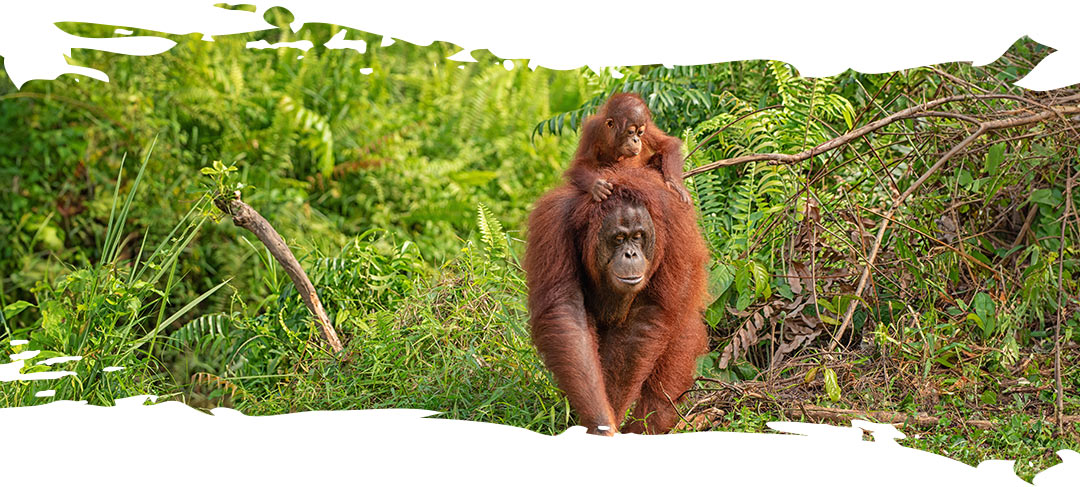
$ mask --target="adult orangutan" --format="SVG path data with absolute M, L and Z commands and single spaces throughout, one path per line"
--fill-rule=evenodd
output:
M 535 346 L 577 414 L 579 422 L 593 434 L 612 435 L 619 428 L 631 403 L 637 403 L 622 433 L 668 433 L 678 419 L 674 403 L 693 385 L 696 358 L 706 351 L 707 337 L 703 316 L 708 253 L 691 206 L 680 203 L 656 171 L 646 168 L 624 168 L 609 174 L 614 189 L 601 203 L 569 184 L 556 188 L 539 199 L 531 215 L 524 266 L 528 279 L 531 334 Z
M 611 182 L 601 177 L 600 169 L 646 166 L 659 171 L 668 187 L 675 192 L 684 203 L 690 204 L 690 198 L 682 182 L 683 157 L 680 150 L 681 139 L 666 134 L 653 124 L 650 111 L 639 95 L 632 93 L 618 93 L 609 98 L 597 113 L 584 122 L 578 148 L 565 177 L 579 189 L 590 194 L 596 202 L 604 199 L 613 191 Z

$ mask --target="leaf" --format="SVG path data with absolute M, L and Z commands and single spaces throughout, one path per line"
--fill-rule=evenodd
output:
M 792 291 L 789 284 L 783 281 L 779 281 L 779 283 L 774 286 L 778 294 L 786 299 L 791 300 L 796 296 Z
M 349 313 L 347 309 L 342 309 L 335 315 L 335 327 L 340 328 L 347 320 L 349 316 Z
M 739 293 L 736 302 L 736 309 L 740 310 L 746 309 L 754 300 L 754 296 L 752 292 L 750 292 L 744 288 L 739 290 Z
M 732 361 L 736 360 L 748 350 L 752 346 L 758 343 L 761 339 L 761 332 L 766 322 L 766 316 L 763 315 L 763 311 L 759 310 L 746 319 L 729 342 L 721 352 L 720 358 L 718 364 L 718 368 L 722 369 L 726 369 Z M 771 308 L 766 307 L 769 313 L 771 313 Z
M 750 264 L 754 279 L 756 295 L 767 299 L 771 294 L 770 279 L 768 270 L 762 265 L 755 261 L 751 261 Z
M 1058 191 L 1046 188 L 1048 189 L 1041 189 L 1033 191 L 1029 199 L 1030 202 L 1044 204 L 1053 207 L 1060 205 L 1063 201 L 1062 196 Z
M 992 298 L 985 293 L 979 292 L 974 297 L 971 304 L 983 332 L 984 337 L 989 337 L 996 329 L 996 306 Z
M 734 281 L 734 275 L 731 265 L 722 263 L 715 263 L 710 269 L 709 274 L 708 293 L 712 298 L 717 299 L 726 292 Z
M 761 372 L 751 364 L 744 362 L 732 367 L 738 378 L 742 380 L 752 380 Z
M 991 176 L 997 176 L 1000 170 L 1000 166 L 1004 159 L 1005 143 L 999 143 L 989 148 L 984 164 L 984 171 Z
M 30 303 L 22 300 L 18 300 L 5 306 L 3 309 L 3 314 L 5 319 L 10 319 L 20 313 L 27 308 L 34 306 Z
M 787 280 L 793 294 L 799 294 L 803 292 L 802 279 L 803 276 L 809 275 L 809 272 L 805 264 L 794 260 L 790 262 Z
M 697 358 L 696 374 L 700 376 L 710 376 L 715 375 L 716 367 L 716 363 L 719 353 L 714 351 L 707 354 L 702 355 Z
M 484 244 L 489 257 L 499 256 L 500 257 L 505 257 L 509 255 L 509 247 L 505 239 L 505 234 L 501 224 L 483 203 L 478 203 L 477 212 L 477 222 L 481 235 L 481 240 Z
M 964 169 L 960 169 L 958 175 L 958 183 L 962 186 L 966 188 L 970 187 L 972 183 L 973 178 L 970 172 Z
M 977 260 L 989 266 L 991 263 L 990 259 L 980 252 L 978 250 L 970 249 L 969 252 L 970 255 Z
M 751 277 L 751 273 L 748 267 L 745 266 L 740 268 L 735 274 L 734 281 L 736 288 L 740 295 L 741 295 L 747 292 L 749 287 Z
M 171 324 L 230 281 L 232 279 L 227 279 L 194 299 L 187 304 L 168 318 L 162 321 L 153 329 L 141 338 L 133 342 L 132 346 L 128 349 L 128 353 L 138 348 L 157 335 Z
M 975 312 L 981 316 L 979 317 L 985 317 L 990 316 L 994 313 L 995 305 L 991 297 L 985 293 L 980 292 L 975 295 L 972 303 L 975 308 Z
M 837 377 L 835 371 L 829 368 L 825 368 L 823 371 L 823 377 L 826 391 L 829 397 L 832 402 L 839 402 L 841 395 L 841 391 L 837 381 Z
M 450 175 L 450 178 L 460 185 L 465 186 L 477 186 L 485 184 L 489 182 L 497 177 L 497 173 L 493 171 L 462 171 Z

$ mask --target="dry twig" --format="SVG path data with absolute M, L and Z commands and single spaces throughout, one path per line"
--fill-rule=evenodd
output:
M 902 110 L 811 148 L 795 154 L 782 154 L 776 153 L 754 154 L 716 161 L 697 167 L 685 173 L 683 177 L 690 177 L 716 168 L 758 161 L 767 161 L 771 164 L 794 164 L 843 146 L 858 138 L 901 120 L 931 116 L 940 117 L 948 115 L 954 118 L 963 119 L 966 115 L 931 111 L 936 107 L 952 102 L 972 100 L 1009 99 L 1040 106 L 1034 101 L 1013 95 L 1001 94 L 988 94 L 986 95 L 955 95 L 941 98 Z M 1041 120 L 1058 114 L 1051 109 L 1046 109 L 1047 113 Z M 1062 114 L 1080 112 L 1080 111 L 1063 111 Z
M 1060 249 L 1058 273 L 1058 316 L 1054 329 L 1054 370 L 1056 399 L 1055 404 L 1055 417 L 1058 435 L 1063 432 L 1063 388 L 1061 374 L 1061 342 L 1060 337 L 1061 323 L 1065 320 L 1063 297 L 1064 293 L 1063 286 L 1063 265 L 1065 258 L 1065 232 L 1068 224 L 1072 202 L 1073 177 L 1071 173 L 1071 167 L 1067 167 L 1067 174 L 1065 195 L 1066 199 L 1061 225 Z
M 1033 124 L 1053 118 L 1066 119 L 1066 115 L 1080 113 L 1080 106 L 1049 106 L 1034 100 L 1010 94 L 962 94 L 940 98 L 902 110 L 836 137 L 814 147 L 795 154 L 768 153 L 747 155 L 708 163 L 686 172 L 683 177 L 690 177 L 716 168 L 766 160 L 771 164 L 793 164 L 801 162 L 831 150 L 837 149 L 895 122 L 912 118 L 935 117 L 951 118 L 977 125 L 976 130 L 945 153 L 900 195 L 894 198 L 889 210 L 884 214 L 877 233 L 854 293 L 855 297 L 848 306 L 838 331 L 834 334 L 828 349 L 833 351 L 850 324 L 855 310 L 867 285 L 870 273 L 881 248 L 889 222 L 895 222 L 894 216 L 905 201 L 954 156 L 985 134 L 996 131 Z M 1028 105 L 1022 110 L 1014 113 L 1027 113 L 1027 115 L 984 121 L 970 115 L 934 110 L 939 106 L 954 102 L 977 100 L 984 101 L 993 99 L 1020 101 Z M 1055 101 L 1059 103 L 1073 100 L 1073 95 Z M 970 256 L 953 248 L 971 262 Z
M 856 298 L 860 298 L 869 278 L 871 267 L 876 259 L 889 222 L 906 199 L 945 164 L 951 157 L 986 133 L 1007 128 L 1016 127 L 1036 123 L 1050 118 L 1073 113 L 1080 113 L 1080 106 L 1058 106 L 1048 108 L 1025 117 L 1009 118 L 981 123 L 974 133 L 964 139 L 947 152 L 902 194 L 894 200 L 888 212 L 883 219 L 867 262 L 855 291 Z M 853 299 L 848 307 L 840 327 L 827 350 L 833 350 L 839 342 L 839 338 L 850 324 L 859 299 Z
M 924 428 L 936 426 L 940 421 L 939 417 L 929 415 L 925 413 L 909 414 L 892 411 L 867 411 L 851 409 L 828 408 L 811 405 L 798 404 L 798 407 L 789 407 L 785 409 L 785 413 L 791 416 L 802 416 L 816 420 L 825 420 L 840 423 L 846 423 L 853 419 L 864 418 L 883 423 L 889 423 L 895 425 L 914 425 Z M 977 429 L 993 429 L 996 425 L 990 420 L 962 420 L 963 424 Z M 1062 421 L 1069 423 L 1080 423 L 1080 416 L 1063 416 Z M 1032 424 L 1039 420 L 1028 420 L 1026 424 Z

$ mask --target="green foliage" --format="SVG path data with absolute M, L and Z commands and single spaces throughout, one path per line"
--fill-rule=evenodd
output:
M 480 203 L 477 210 L 477 224 L 481 234 L 481 241 L 484 245 L 484 249 L 489 258 L 506 258 L 510 257 L 509 238 L 504 232 L 502 226 L 487 207 Z
M 199 173 L 210 178 L 210 183 L 204 183 L 208 191 L 207 197 L 211 200 L 222 197 L 233 198 L 232 192 L 239 194 L 244 191 L 249 191 L 255 189 L 251 186 L 238 182 L 232 185 L 230 180 L 237 169 L 235 165 L 225 166 L 221 161 L 215 160 L 211 166 L 201 168 Z
M 301 145 L 311 150 L 319 172 L 322 176 L 327 178 L 331 177 L 335 164 L 333 141 L 334 136 L 327 118 L 313 111 L 300 106 L 286 94 L 277 104 L 277 118 L 274 123 L 275 127 L 284 126 L 280 130 L 302 134 Z
M 9 338 L 29 339 L 28 348 L 43 351 L 35 357 L 40 361 L 23 367 L 23 373 L 65 370 L 76 372 L 72 378 L 61 378 L 48 386 L 56 391 L 55 398 L 87 400 L 97 404 L 110 404 L 116 398 L 168 389 L 155 369 L 154 344 L 159 341 L 159 334 L 221 287 L 222 283 L 197 296 L 166 318 L 165 308 L 176 283 L 175 269 L 181 254 L 195 236 L 203 221 L 193 210 L 144 258 L 145 237 L 134 260 L 121 262 L 119 258 L 120 239 L 150 156 L 149 151 L 122 206 L 115 206 L 120 200 L 119 183 L 115 194 L 101 254 L 106 257 L 95 265 L 75 269 L 53 281 L 40 281 L 32 290 L 36 303 L 36 316 L 20 312 L 33 307 L 21 300 L 4 307 L 5 335 Z M 28 382 L 0 389 L 0 399 L 6 407 L 36 403 L 35 393 L 43 389 L 43 383 Z M 39 360 L 64 356 L 81 357 L 77 360 L 52 365 Z M 123 371 L 111 372 L 108 367 L 120 367 Z
M 476 51 L 477 64 L 446 61 L 457 48 L 448 44 L 379 46 L 378 36 L 349 31 L 349 38 L 367 40 L 368 52 L 324 49 L 320 46 L 341 28 L 309 23 L 302 32 L 270 31 L 217 38 L 211 43 L 194 36 L 171 36 L 179 45 L 161 56 L 140 57 L 85 50 L 72 53 L 79 62 L 108 71 L 110 84 L 68 76 L 55 81 L 32 81 L 17 93 L 0 77 L 0 161 L 0 179 L 14 182 L 13 191 L 0 191 L 0 225 L 14 229 L 0 236 L 0 274 L 8 300 L 27 299 L 34 282 L 65 270 L 57 262 L 93 262 L 108 218 L 112 183 L 122 153 L 134 153 L 156 135 L 155 155 L 147 169 L 149 190 L 137 195 L 138 217 L 126 223 L 138 231 L 149 229 L 151 241 L 169 232 L 153 222 L 176 221 L 198 197 L 197 173 L 217 159 L 235 170 L 233 179 L 261 189 L 244 199 L 267 217 L 287 240 L 321 252 L 333 252 L 366 230 L 379 229 L 402 241 L 413 241 L 428 263 L 441 264 L 457 251 L 456 237 L 469 233 L 476 204 L 481 201 L 516 228 L 523 222 L 528 203 L 556 182 L 574 146 L 571 138 L 529 141 L 528 132 L 536 121 L 581 98 L 578 73 L 518 68 L 508 71 L 491 55 Z M 189 297 L 199 294 L 193 283 L 210 284 L 218 274 L 234 277 L 233 286 L 251 300 L 267 293 L 249 260 L 251 251 L 229 226 L 210 226 L 177 272 L 186 278 L 177 290 Z M 263 38 L 275 41 L 309 39 L 317 45 L 300 59 L 296 49 L 258 50 L 245 48 L 246 42 Z M 76 34 L 112 36 L 106 26 L 65 23 L 64 28 Z
M 1004 459 L 1015 460 L 1013 469 L 1020 478 L 1030 482 L 1035 474 L 1061 462 L 1055 452 L 1062 449 L 1080 450 L 1080 440 L 1074 435 L 1054 435 L 1052 423 L 1018 411 L 1002 419 L 992 421 L 992 428 L 974 428 L 961 421 L 946 419 L 938 425 L 928 428 L 919 428 L 917 433 L 912 433 L 913 425 L 898 428 L 908 436 L 897 441 L 903 446 L 942 455 L 975 467 L 983 461 Z M 722 430 L 731 432 L 774 433 L 766 424 L 775 421 L 808 421 L 799 414 L 791 415 L 763 406 L 760 401 L 744 397 L 735 401 L 731 408 L 725 408 L 721 420 L 723 424 Z M 961 410 L 960 414 L 975 415 L 975 411 Z
M 736 77 L 741 76 L 744 70 L 729 64 L 715 64 L 698 66 L 649 66 L 625 69 L 622 78 L 616 78 L 610 70 L 586 73 L 586 83 L 595 94 L 581 105 L 539 122 L 533 129 L 533 136 L 548 134 L 561 135 L 564 129 L 577 130 L 583 121 L 599 107 L 612 94 L 623 92 L 637 93 L 643 97 L 660 128 L 670 133 L 676 128 L 695 124 L 717 114 L 721 110 L 724 97 L 720 89 Z
M 179 45 L 161 56 L 139 57 L 76 49 L 73 59 L 110 73 L 110 84 L 73 76 L 29 83 L 18 93 L 0 76 L 0 234 L 0 345 L 7 351 L 43 350 L 23 372 L 73 370 L 78 376 L 0 385 L 0 406 L 36 404 L 39 390 L 56 389 L 58 398 L 105 404 L 129 394 L 152 393 L 203 406 L 226 404 L 254 414 L 337 408 L 412 407 L 444 411 L 448 417 L 498 422 L 558 433 L 573 421 L 566 401 L 556 390 L 528 340 L 525 281 L 516 257 L 530 202 L 557 183 L 576 142 L 571 132 L 613 92 L 641 93 L 661 128 L 684 139 L 688 168 L 750 154 L 796 154 L 873 120 L 940 95 L 974 91 L 1022 93 L 998 82 L 1019 77 L 1047 50 L 1023 41 L 992 66 L 949 65 L 882 75 L 848 72 L 832 78 L 802 79 L 784 62 L 756 61 L 689 67 L 650 66 L 599 72 L 504 69 L 501 59 L 476 50 L 477 64 L 446 61 L 459 48 L 448 44 L 379 46 L 378 36 L 352 32 L 347 37 L 369 41 L 367 53 L 321 47 L 340 27 L 309 24 L 298 34 L 284 29 L 201 40 L 199 35 L 172 37 Z M 1067 343 L 1080 333 L 1076 215 L 1076 147 L 1070 133 L 1036 125 L 988 135 L 952 159 L 896 211 L 863 294 L 853 291 L 885 210 L 970 128 L 964 120 L 926 117 L 906 120 L 794 165 L 764 161 L 718 168 L 688 179 L 710 249 L 708 320 L 715 348 L 700 361 L 701 374 L 733 383 L 794 379 L 800 398 L 846 407 L 858 400 L 893 409 L 995 407 L 975 411 L 1044 411 L 1055 399 L 1043 376 L 1055 322 Z M 347 349 L 343 361 L 326 352 L 303 302 L 268 251 L 231 225 L 210 221 L 210 199 L 255 187 L 243 198 L 274 224 L 307 271 Z M 851 302 L 859 304 L 845 338 L 854 345 L 839 363 L 799 352 L 831 338 Z M 979 440 L 1004 453 L 1056 443 L 1040 428 L 1036 439 L 1015 437 L 1027 424 L 1008 421 L 1003 434 Z M 743 403 L 723 412 L 732 429 L 761 429 L 769 418 Z M 948 106 L 987 120 L 1020 106 L 1008 99 Z M 313 40 L 312 50 L 250 50 L 244 44 L 256 40 Z M 919 443 L 955 453 L 961 435 L 945 426 Z M 1022 375 L 1039 390 L 1029 395 L 987 387 L 1005 376 Z M 888 363 L 889 384 L 867 386 L 858 365 Z M 70 33 L 113 36 L 110 26 L 61 24 Z M 125 154 L 141 154 L 135 178 L 124 173 Z M 82 354 L 82 361 L 46 365 L 44 359 Z M 283 28 L 292 19 L 275 9 L 269 17 Z M 1066 396 L 1066 414 L 1075 414 L 1080 404 Z M 898 372 L 910 384 L 890 391 Z M 1080 387 L 1068 366 L 1066 389 Z M 30 339 L 30 345 L 10 346 L 8 339 Z
M 482 251 L 474 242 L 467 242 L 459 257 L 442 269 L 442 275 L 417 281 L 387 267 L 383 279 L 415 287 L 408 293 L 381 306 L 370 300 L 328 304 L 328 308 L 337 310 L 337 325 L 349 339 L 345 361 L 318 360 L 266 391 L 252 388 L 256 379 L 235 378 L 248 393 L 237 406 L 247 413 L 267 414 L 310 409 L 377 408 L 393 407 L 426 409 L 445 412 L 444 417 L 513 424 L 549 433 L 560 432 L 570 424 L 569 412 L 531 346 L 526 323 L 524 275 L 509 254 L 491 252 L 510 238 L 487 208 L 480 205 L 475 223 L 481 230 Z M 273 394 L 273 390 L 288 390 L 288 394 Z M 279 372 L 285 372 L 293 366 L 284 366 Z
M 214 213 L 208 199 L 258 187 L 243 196 L 293 245 L 337 328 L 364 357 L 379 357 L 374 342 L 396 336 L 398 327 L 384 328 L 406 306 L 426 305 L 463 320 L 482 315 L 459 314 L 457 306 L 483 307 L 482 329 L 464 320 L 453 336 L 482 352 L 481 363 L 501 354 L 522 383 L 541 381 L 548 404 L 536 407 L 534 391 L 501 386 L 521 415 L 548 408 L 547 427 L 566 424 L 569 415 L 544 374 L 522 330 L 524 287 L 506 228 L 520 228 L 532 200 L 556 182 L 573 148 L 573 138 L 528 140 L 535 122 L 581 102 L 586 85 L 577 72 L 503 68 L 502 60 L 483 52 L 472 53 L 480 62 L 464 64 L 445 61 L 458 48 L 448 44 L 379 46 L 378 36 L 351 32 L 348 37 L 367 40 L 368 52 L 325 50 L 320 45 L 341 28 L 309 23 L 302 32 L 271 31 L 202 40 L 197 36 L 171 36 L 179 45 L 165 54 L 148 58 L 77 49 L 72 57 L 110 73 L 110 84 L 68 76 L 49 82 L 33 81 L 17 92 L 0 76 L 0 176 L 13 190 L 0 192 L 0 224 L 13 230 L 0 235 L 0 338 L 25 338 L 48 354 L 84 353 L 84 360 L 51 366 L 79 371 L 79 381 L 68 378 L 1 388 L 7 405 L 34 403 L 37 388 L 57 387 L 57 397 L 104 403 L 132 393 L 180 394 L 194 404 L 209 386 L 216 401 L 255 401 L 280 394 L 280 383 L 325 358 L 310 327 L 311 317 L 289 280 L 264 249 L 228 224 L 203 223 Z M 117 178 L 125 152 L 140 153 L 153 137 L 157 140 L 137 179 Z M 263 38 L 270 41 L 310 39 L 318 46 L 310 51 L 246 49 L 246 42 Z M 428 347 L 447 368 L 462 358 L 428 337 L 414 346 Z M 108 26 L 63 23 L 62 28 L 79 35 L 112 36 Z M 499 377 L 482 367 L 469 373 L 489 374 L 472 400 L 487 400 Z M 442 323 L 427 315 L 409 326 L 435 330 Z M 466 288 L 453 287 L 459 272 L 472 272 Z M 461 247 L 461 237 L 475 232 L 479 243 Z M 228 277 L 231 294 L 215 293 Z M 100 373 L 104 366 L 125 366 L 121 372 Z M 172 231 L 160 222 L 179 222 Z

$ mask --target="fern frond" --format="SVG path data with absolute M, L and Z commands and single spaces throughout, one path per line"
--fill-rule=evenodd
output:
M 278 102 L 278 112 L 285 116 L 291 115 L 291 118 L 286 117 L 292 124 L 294 128 L 307 134 L 302 143 L 310 149 L 318 162 L 318 168 L 324 177 L 330 177 L 336 164 L 333 151 L 334 138 L 329 120 L 325 117 L 304 107 L 286 94 Z
M 490 255 L 493 256 L 505 257 L 509 256 L 509 247 L 506 235 L 501 224 L 483 203 L 478 203 L 477 212 L 477 223 L 481 233 L 481 239 Z

